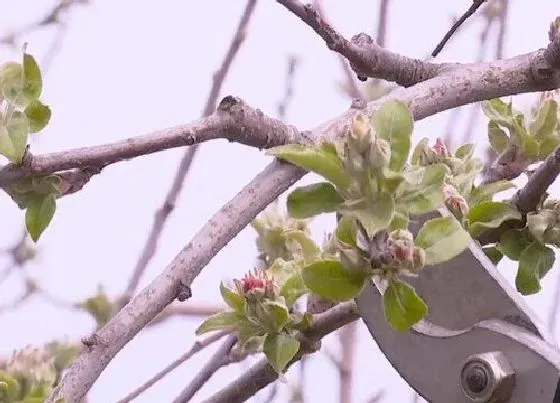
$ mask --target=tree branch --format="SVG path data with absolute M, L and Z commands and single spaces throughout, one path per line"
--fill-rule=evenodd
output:
M 194 379 L 185 388 L 176 399 L 173 400 L 173 403 L 188 403 L 196 393 L 207 381 L 210 377 L 224 365 L 229 362 L 228 355 L 233 346 L 237 340 L 236 336 L 232 335 L 227 338 L 202 369 L 198 371 Z
M 150 261 L 155 254 L 159 240 L 167 219 L 174 208 L 199 146 L 197 143 L 186 150 L 180 162 L 171 186 L 161 207 L 156 211 L 151 229 L 141 254 L 132 274 L 124 294 L 116 308 L 116 311 L 120 310 L 130 299 L 138 287 L 140 280 Z M 245 39 L 248 25 L 256 5 L 256 0 L 248 0 L 237 27 L 230 45 L 220 67 L 213 75 L 213 81 L 206 104 L 202 113 L 203 117 L 209 116 L 214 112 L 223 83 L 235 57 Z
M 223 99 L 214 114 L 190 124 L 181 125 L 157 131 L 147 135 L 121 140 L 110 144 L 81 148 L 48 154 L 33 156 L 27 165 L 20 165 L 8 164 L 0 169 L 0 186 L 32 175 L 49 174 L 68 169 L 84 167 L 102 167 L 125 160 L 144 155 L 162 151 L 167 149 L 192 145 L 220 138 L 261 149 L 289 142 L 301 142 L 301 136 L 295 127 L 286 125 L 277 119 L 266 116 L 260 110 L 252 108 L 239 98 L 228 96 Z
M 111 360 L 134 336 L 175 298 L 179 286 L 189 287 L 207 263 L 261 211 L 305 174 L 303 170 L 292 165 L 275 160 L 252 180 L 249 184 L 210 219 L 183 250 L 178 254 L 162 273 L 140 292 L 95 335 L 99 342 L 83 352 L 67 370 L 64 376 L 47 401 L 52 403 L 59 398 L 76 401 L 83 397 Z M 497 62 L 463 65 L 432 79 L 418 83 L 412 87 L 397 89 L 388 96 L 369 103 L 361 112 L 370 116 L 389 98 L 396 98 L 408 104 L 416 121 L 439 112 L 474 102 L 526 92 L 549 90 L 560 86 L 560 73 L 550 66 L 544 57 L 545 49 Z M 352 109 L 312 130 L 310 135 L 317 141 L 339 138 L 345 134 L 356 112 Z M 260 135 L 252 130 L 259 128 L 265 129 L 266 125 L 247 127 L 243 130 L 231 126 L 228 135 L 250 133 L 254 136 L 269 139 L 263 143 L 297 140 L 296 130 L 288 128 L 275 120 L 274 132 L 264 131 Z
M 328 48 L 344 56 L 348 61 L 360 80 L 365 81 L 368 77 L 385 79 L 407 87 L 436 76 L 441 70 L 444 65 L 430 63 L 402 56 L 384 49 L 375 43 L 374 39 L 364 33 L 356 35 L 349 41 L 331 27 L 311 5 L 302 5 L 298 0 L 276 0 L 297 16 L 314 30 L 325 42 Z
M 127 403 L 131 402 L 140 395 L 166 376 L 180 365 L 205 348 L 225 336 L 228 332 L 217 332 L 202 340 L 197 340 L 190 349 L 162 370 L 149 380 L 125 397 L 116 403 Z
M 267 359 L 262 359 L 244 374 L 209 398 L 203 403 L 229 403 L 244 402 L 260 390 L 277 379 L 278 375 L 274 369 L 269 365 Z M 321 314 L 314 315 L 311 328 L 303 334 L 308 343 L 320 340 L 322 337 L 355 320 L 359 317 L 355 308 L 355 302 L 349 302 L 340 304 Z M 309 352 L 305 348 L 301 348 L 292 361 L 288 365 L 287 369 L 294 363 L 301 359 L 302 356 Z

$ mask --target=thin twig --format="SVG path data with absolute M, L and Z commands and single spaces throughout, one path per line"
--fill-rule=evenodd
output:
M 377 28 L 377 35 L 375 39 L 378 45 L 385 48 L 386 42 L 387 30 L 388 22 L 388 18 L 389 0 L 380 0 L 379 13 Z
M 219 305 L 191 304 L 172 305 L 166 307 L 166 308 L 150 322 L 149 326 L 153 326 L 161 323 L 171 318 L 178 317 L 205 317 L 224 311 L 227 307 Z
M 116 403 L 128 403 L 132 401 L 170 373 L 183 363 L 188 360 L 202 350 L 225 336 L 229 332 L 223 331 L 221 332 L 217 332 L 204 339 L 195 341 L 191 348 L 175 360 L 162 370 L 160 371 L 149 380 L 122 399 Z
M 152 226 L 140 257 L 134 269 L 123 296 L 115 310 L 119 311 L 128 302 L 138 287 L 142 276 L 155 253 L 162 233 L 169 216 L 174 209 L 187 175 L 198 150 L 198 143 L 186 150 L 184 155 L 179 164 L 171 186 L 162 205 L 155 214 Z M 214 73 L 212 85 L 206 104 L 202 113 L 203 117 L 209 116 L 214 112 L 222 86 L 233 61 L 245 39 L 248 25 L 256 5 L 257 0 L 248 0 L 230 45 L 219 69 Z
M 353 321 L 339 330 L 339 338 L 341 346 L 341 354 L 340 365 L 338 366 L 339 376 L 339 403 L 352 403 L 353 377 L 353 372 L 356 343 L 357 331 L 357 323 Z
M 284 121 L 286 118 L 286 114 L 287 108 L 293 97 L 294 87 L 294 81 L 296 69 L 298 65 L 298 59 L 294 55 L 288 56 L 288 59 L 285 86 L 285 91 L 284 96 L 278 104 L 278 118 Z
M 278 378 L 278 374 L 268 363 L 267 359 L 263 359 L 254 365 L 244 374 L 203 402 L 206 403 L 232 403 L 243 402 L 260 390 Z M 355 308 L 355 302 L 349 302 L 340 304 L 321 314 L 314 315 L 312 327 L 303 333 L 307 341 L 312 344 L 314 340 L 319 340 L 326 335 L 347 324 L 358 318 Z M 301 348 L 294 358 L 288 365 L 288 367 L 299 360 L 302 356 L 308 352 L 305 348 Z
M 443 39 L 438 44 L 432 53 L 432 56 L 435 57 L 439 54 L 449 40 L 453 35 L 466 20 L 475 13 L 478 9 L 486 0 L 473 0 L 473 4 L 469 8 L 452 26 L 449 31 L 445 34 Z
M 173 403 L 187 403 L 200 389 L 215 372 L 229 362 L 228 356 L 231 349 L 237 340 L 236 336 L 230 335 L 223 343 L 214 354 L 205 366 L 198 371 L 194 379 L 183 390 L 177 398 L 173 400 Z
M 505 40 L 507 31 L 509 0 L 494 0 L 500 2 L 502 7 L 499 17 L 499 29 L 497 42 L 496 47 L 496 59 L 502 59 L 504 54 L 505 44 Z

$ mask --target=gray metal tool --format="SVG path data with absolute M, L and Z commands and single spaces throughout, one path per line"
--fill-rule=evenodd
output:
M 381 350 L 392 365 L 418 394 L 431 403 L 473 402 L 518 403 L 560 403 L 560 352 L 553 338 L 517 292 L 497 270 L 474 240 L 468 249 L 455 258 L 440 265 L 424 268 L 420 276 L 409 280 L 429 306 L 429 314 L 408 333 L 399 333 L 388 324 L 382 309 L 382 295 L 373 281 L 369 282 L 356 300 L 363 320 Z M 415 230 L 433 215 L 417 218 Z

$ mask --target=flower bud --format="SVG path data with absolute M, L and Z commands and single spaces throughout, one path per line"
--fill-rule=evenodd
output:
M 274 285 L 273 281 L 267 278 L 266 273 L 262 270 L 255 270 L 254 273 L 250 272 L 245 275 L 241 280 L 233 280 L 240 294 L 250 299 L 259 300 L 265 298 L 274 298 Z
M 443 183 L 443 189 L 444 201 L 447 208 L 455 215 L 461 216 L 465 216 L 469 211 L 469 207 L 466 201 L 463 196 L 459 193 L 455 187 L 449 184 Z
M 368 157 L 369 166 L 373 169 L 383 168 L 388 166 L 390 161 L 391 153 L 390 143 L 384 139 L 374 136 L 372 143 L 370 147 L 370 151 Z
M 433 148 L 434 152 L 438 155 L 445 158 L 450 156 L 450 154 L 447 148 L 442 140 L 438 137 L 435 144 Z
M 366 116 L 362 114 L 358 114 L 353 120 L 351 130 L 348 137 L 348 143 L 349 147 L 353 149 L 357 154 L 364 155 L 369 148 L 371 142 L 372 134 L 371 127 L 368 120 Z
M 415 247 L 413 250 L 413 268 L 416 272 L 417 271 L 424 267 L 426 259 L 426 255 L 424 249 L 423 249 L 419 247 Z
M 407 242 L 411 244 L 413 243 L 413 236 L 411 232 L 407 230 L 403 229 L 398 229 L 394 231 L 392 231 L 389 235 L 389 239 L 392 240 L 402 240 Z

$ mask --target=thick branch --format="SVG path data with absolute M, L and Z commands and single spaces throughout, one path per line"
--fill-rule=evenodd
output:
M 82 353 L 68 369 L 60 383 L 49 398 L 48 402 L 52 403 L 59 398 L 64 398 L 68 401 L 79 401 L 89 389 L 115 355 L 148 323 L 174 299 L 179 285 L 190 286 L 205 265 L 263 209 L 305 174 L 303 170 L 286 163 L 274 161 L 218 212 L 211 219 L 173 260 L 164 271 L 139 293 L 97 333 L 98 343 Z M 443 111 L 474 102 L 526 92 L 549 90 L 560 86 L 560 74 L 551 68 L 544 58 L 544 49 L 539 51 L 509 59 L 488 63 L 466 65 L 411 87 L 396 90 L 387 97 L 368 103 L 362 112 L 372 115 L 388 98 L 396 98 L 408 104 L 416 121 Z M 310 134 L 317 139 L 329 139 L 341 137 L 345 133 L 355 114 L 356 110 L 349 110 L 344 114 L 325 123 L 314 129 Z M 279 125 L 274 126 L 279 139 L 273 133 L 268 142 L 295 141 L 295 129 L 289 129 Z M 244 133 L 252 131 L 232 128 L 230 130 Z
M 275 370 L 271 368 L 266 359 L 262 359 L 241 376 L 208 399 L 203 403 L 227 403 L 244 402 L 260 390 L 277 379 L 278 375 Z M 322 314 L 314 315 L 313 326 L 303 334 L 308 342 L 318 341 L 323 337 L 341 327 L 355 320 L 359 317 L 355 308 L 354 302 L 349 302 L 340 304 Z M 303 347 L 289 364 L 288 367 L 302 358 L 307 352 Z
M 81 148 L 48 154 L 33 156 L 28 164 L 20 166 L 9 164 L 0 169 L 0 185 L 32 175 L 43 174 L 49 174 L 64 170 L 89 166 L 94 167 L 104 167 L 110 164 L 172 148 L 188 146 L 219 138 L 262 149 L 288 142 L 297 142 L 301 141 L 300 135 L 296 128 L 286 125 L 279 120 L 264 115 L 260 110 L 249 107 L 245 102 L 238 98 L 228 96 L 223 99 L 214 114 L 190 124 L 181 125 L 155 132 L 147 135 L 121 140 L 110 144 Z
M 312 5 L 304 5 L 296 0 L 276 0 L 297 16 L 314 30 L 325 42 L 328 48 L 342 55 L 348 60 L 360 79 L 365 82 L 366 77 L 379 78 L 395 82 L 405 87 L 409 87 L 419 82 L 435 77 L 441 70 L 443 65 L 430 63 L 396 54 L 381 47 L 368 35 L 364 33 L 354 36 L 350 42 L 346 39 L 326 22 Z

